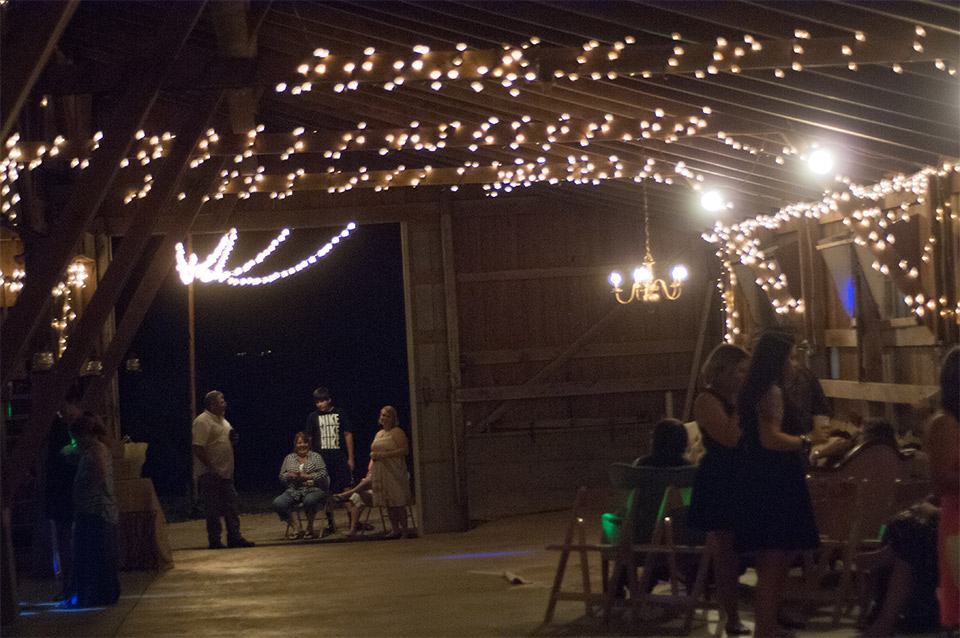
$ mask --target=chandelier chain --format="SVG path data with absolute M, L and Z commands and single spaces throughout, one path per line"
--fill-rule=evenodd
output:
M 645 258 L 646 262 L 653 262 L 650 246 L 649 227 L 649 219 L 646 182 L 645 179 L 642 186 L 643 201 L 644 221 L 645 249 L 646 251 Z

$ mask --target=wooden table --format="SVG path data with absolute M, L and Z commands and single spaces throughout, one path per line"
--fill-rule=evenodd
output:
M 118 550 L 121 570 L 168 569 L 174 567 L 166 526 L 166 519 L 157 497 L 151 480 L 142 478 L 116 480 L 116 494 L 119 513 L 118 536 Z

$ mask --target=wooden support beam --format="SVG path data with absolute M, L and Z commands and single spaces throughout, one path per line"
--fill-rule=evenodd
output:
M 609 358 L 691 353 L 695 351 L 696 341 L 687 339 L 676 339 L 674 340 L 646 341 L 627 343 L 591 343 L 582 345 L 580 349 L 571 355 L 569 359 Z M 495 365 L 552 360 L 560 356 L 567 349 L 563 347 L 539 347 L 535 348 L 465 352 L 461 353 L 462 360 L 467 366 L 482 365 Z
M 871 37 L 865 42 L 856 42 L 853 37 L 811 39 L 803 42 L 804 53 L 799 57 L 794 51 L 795 39 L 760 41 L 761 51 L 752 51 L 749 45 L 743 45 L 745 55 L 735 56 L 736 44 L 730 44 L 721 61 L 713 60 L 714 51 L 725 52 L 714 44 L 683 44 L 684 55 L 676 56 L 674 43 L 660 46 L 627 46 L 610 59 L 611 47 L 600 47 L 585 53 L 581 47 L 532 47 L 522 52 L 529 69 L 537 69 L 534 83 L 554 82 L 559 71 L 565 77 L 572 73 L 582 77 L 637 76 L 687 75 L 713 67 L 716 73 L 729 72 L 735 66 L 741 71 L 791 68 L 799 60 L 805 69 L 829 67 L 846 68 L 848 64 L 892 64 L 942 59 L 958 64 L 957 39 L 949 34 L 928 32 L 920 52 L 913 47 L 917 39 L 907 30 L 899 36 Z M 359 60 L 350 56 L 332 55 L 322 59 L 301 60 L 273 52 L 268 56 L 261 53 L 257 60 L 228 59 L 202 65 L 183 59 L 184 74 L 169 79 L 163 87 L 168 89 L 197 88 L 211 89 L 253 86 L 272 88 L 282 82 L 292 88 L 308 81 L 312 82 L 314 91 L 329 90 L 329 85 L 354 81 L 363 84 L 380 84 L 392 81 L 399 75 L 393 64 L 398 57 L 390 53 L 376 53 Z M 459 73 L 456 80 L 447 79 L 446 83 L 491 79 L 481 68 L 493 69 L 502 66 L 503 49 L 452 51 L 433 51 L 424 56 L 411 56 L 425 63 L 419 72 L 407 63 L 403 72 L 406 83 L 432 83 L 431 71 L 440 71 L 444 76 L 451 71 Z M 45 92 L 86 94 L 117 92 L 118 82 L 110 69 L 90 66 L 70 73 L 56 66 L 45 73 L 39 84 Z M 373 65 L 369 71 L 345 73 L 344 65 L 369 60 Z M 523 75 L 527 71 L 512 63 L 505 66 L 506 71 Z M 299 64 L 307 64 L 307 74 L 296 72 Z M 317 74 L 314 67 L 319 63 L 324 65 L 324 74 Z M 842 46 L 851 46 L 851 55 L 843 55 Z M 576 59 L 584 54 L 588 59 L 582 64 Z M 517 81 L 520 86 L 529 82 L 524 78 Z M 672 57 L 677 65 L 669 64 Z
M 608 379 L 595 382 L 563 382 L 551 384 L 525 384 L 521 386 L 507 386 L 476 388 L 463 388 L 457 392 L 457 399 L 462 402 L 513 401 L 524 399 L 536 399 L 614 394 L 660 392 L 686 389 L 687 378 L 686 374 L 648 379 Z
M 201 193 L 207 190 L 202 189 L 196 191 L 178 206 L 179 215 L 173 220 L 177 223 L 161 240 L 158 247 L 149 258 L 149 263 L 130 300 L 112 339 L 102 355 L 102 372 L 88 387 L 83 399 L 84 409 L 90 409 L 107 387 L 109 380 L 118 369 L 167 274 L 175 263 L 175 247 L 177 243 L 184 241 L 194 220 L 204 204 Z M 199 182 L 213 185 L 222 166 L 222 162 L 211 162 Z
M 5 142 L 13 132 L 20 112 L 79 4 L 79 0 L 56 0 L 45 2 L 23 2 L 7 8 L 8 12 L 4 17 L 11 23 L 4 25 L 6 36 L 0 44 L 0 57 L 3 61 L 3 72 L 0 76 L 0 141 Z
M 710 308 L 716 289 L 712 282 L 708 280 L 706 293 L 701 311 L 701 319 L 694 352 L 688 377 L 683 409 L 681 419 L 686 422 L 691 419 L 693 401 L 697 384 L 697 380 L 700 370 L 702 355 L 710 313 Z
M 914 405 L 922 403 L 939 391 L 939 386 L 933 385 L 898 384 L 888 383 L 845 381 L 847 380 L 820 379 L 825 395 L 832 398 L 887 403 L 898 403 Z
M 460 349 L 454 242 L 452 223 L 452 202 L 448 197 L 441 201 L 442 210 L 440 218 L 441 257 L 443 268 L 443 277 L 448 365 L 450 388 L 451 431 L 454 478 L 457 502 L 464 511 L 468 511 L 466 477 L 464 470 L 465 464 L 465 432 L 462 405 L 456 398 L 456 393 L 461 387 Z
M 30 338 L 42 318 L 40 311 L 49 301 L 50 292 L 68 264 L 80 236 L 101 205 L 134 138 L 135 132 L 140 129 L 158 94 L 160 84 L 197 21 L 205 3 L 201 1 L 187 5 L 171 5 L 148 65 L 135 64 L 128 90 L 116 105 L 114 119 L 89 167 L 73 188 L 59 223 L 45 243 L 43 259 L 37 259 L 0 333 L 0 385 L 7 381 L 16 361 L 23 356 Z
M 553 360 L 541 369 L 520 386 L 505 389 L 505 394 L 499 390 L 494 392 L 493 399 L 499 396 L 504 396 L 504 403 L 498 406 L 479 422 L 476 427 L 477 431 L 482 432 L 488 430 L 492 424 L 513 407 L 512 398 L 527 398 L 524 393 L 532 390 L 536 382 L 546 378 L 560 368 L 585 343 L 604 328 L 611 324 L 620 314 L 622 308 L 619 304 L 596 323 L 588 329 Z M 464 397 L 477 396 L 484 396 L 483 392 L 476 389 L 465 389 L 457 393 L 459 400 L 464 401 L 472 400 Z M 493 400 L 491 399 L 471 399 L 475 400 Z
M 405 82 L 433 82 L 437 71 L 446 79 L 452 70 L 460 80 L 484 80 L 489 70 L 501 69 L 519 75 L 518 83 L 523 83 L 527 69 L 536 69 L 533 80 L 545 82 L 574 73 L 580 77 L 655 76 L 701 73 L 736 72 L 765 69 L 790 69 L 798 60 L 804 68 L 829 67 L 845 67 L 850 63 L 864 64 L 897 63 L 943 59 L 955 62 L 958 58 L 957 40 L 949 34 L 930 31 L 924 39 L 922 51 L 913 47 L 917 39 L 906 27 L 902 33 L 870 38 L 861 43 L 852 37 L 802 39 L 803 56 L 796 54 L 797 39 L 758 40 L 759 51 L 743 43 L 740 56 L 736 54 L 737 45 L 719 46 L 715 44 L 682 44 L 682 54 L 676 53 L 677 43 L 655 46 L 627 46 L 617 49 L 613 46 L 599 46 L 587 52 L 581 47 L 554 47 L 538 46 L 516 50 L 522 57 L 504 64 L 504 49 L 453 51 L 432 51 L 424 55 L 411 55 L 424 63 L 419 70 L 408 63 L 402 71 Z M 382 83 L 392 81 L 399 74 L 393 65 L 397 57 L 389 53 L 357 57 L 334 55 L 306 60 L 303 81 L 313 82 L 315 91 L 319 83 Z M 370 70 L 353 70 L 363 62 L 371 62 Z M 520 67 L 521 60 L 530 63 L 525 69 Z M 850 47 L 849 56 L 843 52 L 842 47 Z M 716 60 L 714 54 L 720 52 L 722 59 Z M 322 73 L 316 70 L 320 62 Z

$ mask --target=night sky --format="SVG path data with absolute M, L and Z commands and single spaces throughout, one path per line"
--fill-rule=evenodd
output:
M 228 404 L 226 417 L 241 436 L 236 459 L 236 483 L 239 490 L 281 490 L 277 477 L 284 455 L 292 451 L 293 434 L 302 429 L 313 407 L 312 390 L 321 384 L 330 388 L 335 404 L 345 410 L 353 426 L 359 476 L 364 473 L 380 407 L 389 404 L 397 407 L 403 429 L 410 435 L 408 382 L 399 224 L 361 226 L 317 264 L 286 279 L 265 286 L 235 287 L 222 284 L 195 284 L 198 414 L 202 409 L 202 396 L 211 389 L 223 390 Z M 120 372 L 121 417 L 123 433 L 150 444 L 143 475 L 152 478 L 160 495 L 186 495 L 190 479 L 190 436 L 187 289 L 173 270 L 150 308 L 131 349 L 141 360 L 141 373 Z M 261 276 L 293 265 L 316 251 L 340 229 L 295 230 L 274 254 L 248 274 Z M 227 267 L 232 268 L 261 251 L 278 233 L 242 232 Z M 194 238 L 193 250 L 202 260 L 220 237 Z

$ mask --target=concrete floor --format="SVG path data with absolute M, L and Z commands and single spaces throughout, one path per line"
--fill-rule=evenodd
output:
M 567 511 L 523 516 L 487 523 L 463 533 L 429 535 L 416 539 L 347 541 L 339 535 L 316 541 L 283 541 L 283 525 L 272 515 L 249 515 L 242 518 L 243 535 L 259 544 L 256 548 L 206 551 L 203 520 L 168 525 L 176 567 L 164 573 L 126 572 L 122 574 L 123 595 L 117 607 L 61 612 L 48 603 L 54 589 L 52 581 L 21 581 L 20 589 L 22 615 L 13 626 L 3 628 L 3 636 L 352 636 L 466 636 L 677 635 L 678 622 L 657 627 L 636 627 L 618 619 L 605 629 L 598 620 L 585 617 L 583 603 L 559 602 L 552 624 L 540 627 L 559 555 L 543 548 L 561 542 L 568 515 Z M 834 629 L 825 618 L 813 618 L 800 636 L 856 636 L 851 620 Z M 716 611 L 695 621 L 692 636 L 717 635 Z M 565 588 L 575 588 L 579 578 L 578 561 L 572 558 Z M 744 621 L 752 625 L 748 594 L 743 596 Z M 509 584 L 503 573 L 519 575 L 526 584 Z M 599 582 L 599 565 L 592 562 L 593 583 Z M 338 523 L 345 523 L 344 512 L 338 511 Z M 749 583 L 752 572 L 746 573 L 744 583 Z

